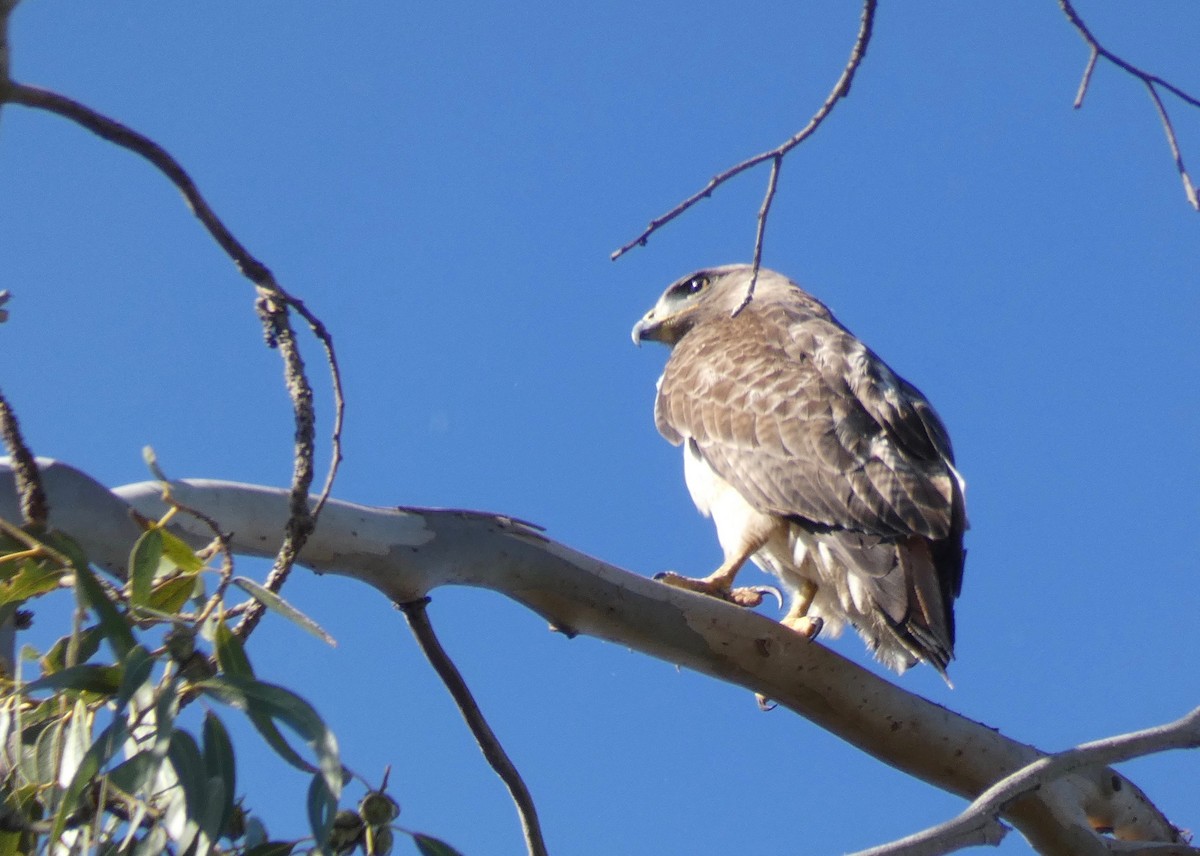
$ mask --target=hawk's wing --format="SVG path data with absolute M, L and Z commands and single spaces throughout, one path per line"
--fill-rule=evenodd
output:
M 709 465 L 759 510 L 804 520 L 816 529 L 844 529 L 891 538 L 918 536 L 938 542 L 963 526 L 961 497 L 952 467 L 952 451 L 945 429 L 927 400 L 835 321 L 801 308 L 763 301 L 752 303 L 735 318 L 724 317 L 698 325 L 675 345 L 661 381 L 655 409 L 657 428 L 674 444 L 691 437 Z M 955 591 L 959 580 L 946 580 Z

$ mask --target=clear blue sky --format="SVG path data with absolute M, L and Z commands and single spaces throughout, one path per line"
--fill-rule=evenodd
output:
M 185 164 L 227 223 L 336 334 L 350 403 L 339 497 L 364 503 L 480 507 L 540 522 L 554 538 L 638 572 L 709 572 L 721 558 L 710 523 L 692 509 L 677 452 L 655 433 L 650 408 L 665 349 L 631 347 L 628 330 L 670 280 L 701 266 L 748 259 L 766 172 L 747 174 L 615 265 L 607 254 L 721 168 L 782 140 L 808 120 L 844 64 L 857 23 L 858 3 L 261 3 L 25 2 L 13 19 L 14 72 L 21 80 L 55 88 L 154 136 Z M 997 4 L 885 3 L 855 88 L 818 135 L 785 163 L 764 261 L 803 283 L 936 404 L 954 436 L 972 520 L 952 692 L 926 667 L 899 678 L 903 686 L 1049 750 L 1176 717 L 1199 703 L 1200 430 L 1200 300 L 1196 277 L 1200 214 L 1188 209 L 1153 107 L 1137 82 L 1101 64 L 1082 112 L 1070 108 L 1087 52 L 1051 0 Z M 291 430 L 277 356 L 263 347 L 248 285 L 192 219 L 174 189 L 144 163 L 57 118 L 9 106 L 0 118 L 0 254 L 13 317 L 0 331 L 0 381 L 37 453 L 67 460 L 112 485 L 145 479 L 140 447 L 152 443 L 170 474 L 286 484 Z M 600 642 L 551 635 L 538 618 L 488 592 L 437 591 L 430 613 L 537 798 L 554 855 L 836 853 L 884 842 L 953 815 L 963 803 L 897 773 L 787 712 L 759 713 L 749 693 Z M 286 594 L 340 640 L 334 651 L 271 617 L 251 650 L 262 675 L 304 689 L 338 731 L 347 764 L 375 775 L 389 762 L 406 824 L 440 835 L 471 856 L 519 852 L 513 809 L 394 612 L 373 590 L 300 571 Z M 1080 11 L 1108 46 L 1196 93 L 1200 8 L 1191 0 L 1142 4 L 1079 0 Z M 1178 824 L 1200 829 L 1196 759 L 1176 755 L 1127 765 L 1129 773 Z M 278 834 L 302 834 L 301 783 L 257 750 L 244 755 L 243 783 Z M 1187 157 L 1200 172 L 1200 114 L 1168 99 Z M 830 645 L 869 663 L 852 633 Z M 1028 852 L 1015 834 L 1000 852 Z

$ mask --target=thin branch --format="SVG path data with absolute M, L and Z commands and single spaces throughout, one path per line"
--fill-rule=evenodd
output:
M 518 772 L 484 717 L 460 673 L 439 642 L 427 615 L 428 597 L 413 601 L 398 603 L 398 608 L 403 611 L 421 649 L 449 691 L 488 762 L 506 785 L 518 810 L 529 856 L 547 856 L 547 851 L 532 797 Z
M 1200 211 L 1200 201 L 1197 197 L 1196 189 L 1184 164 L 1174 129 L 1164 105 L 1153 83 L 1146 82 L 1146 86 L 1155 106 L 1167 138 L 1177 170 L 1184 186 L 1185 195 L 1189 202 L 1196 210 Z
M 14 82 L 0 93 L 8 101 L 66 117 L 101 137 L 146 159 L 176 186 L 201 224 L 259 291 L 257 306 L 268 344 L 279 349 L 285 366 L 285 382 L 292 402 L 295 431 L 292 494 L 293 515 L 288 521 L 285 537 L 265 585 L 276 592 L 286 579 L 329 494 L 342 458 L 341 436 L 344 419 L 344 398 L 341 377 L 332 338 L 323 324 L 303 303 L 289 294 L 279 285 L 270 269 L 250 253 L 211 208 L 188 173 L 170 153 L 148 137 L 80 103 L 55 92 Z M 315 448 L 315 417 L 312 392 L 290 322 L 289 308 L 293 308 L 304 318 L 324 350 L 330 370 L 335 412 L 331 443 L 331 459 L 324 486 L 315 506 L 310 509 L 308 498 L 313 479 Z M 234 631 L 244 639 L 253 630 L 262 614 L 263 606 L 255 602 Z
M 777 189 L 778 179 L 783 160 L 783 155 L 777 155 L 773 162 L 765 197 L 758 213 L 755 246 L 750 280 L 743 300 L 730 316 L 735 318 L 753 299 L 761 264 L 765 231 L 766 220 Z
M 19 423 L 6 398 L 0 392 L 0 435 L 11 459 L 19 500 L 22 523 L 39 531 L 46 529 L 48 514 L 48 506 L 39 471 L 34 457 L 25 443 L 20 430 Z
M 1200 707 L 1173 722 L 1125 734 L 1089 742 L 1059 753 L 1042 757 L 1002 779 L 982 793 L 957 817 L 895 842 L 855 853 L 850 856 L 943 856 L 985 836 L 988 830 L 998 825 L 998 818 L 1007 806 L 1016 800 L 1075 770 L 1086 766 L 1109 765 L 1170 750 L 1200 747 Z M 1183 852 L 1200 854 L 1199 850 L 1176 845 Z
M 1075 109 L 1082 106 L 1097 60 L 1101 57 L 1139 80 L 1145 85 L 1159 115 L 1176 167 L 1183 183 L 1187 200 L 1195 210 L 1200 211 L 1200 202 L 1195 185 L 1184 165 L 1175 131 L 1158 91 L 1159 86 L 1193 107 L 1200 108 L 1200 100 L 1162 78 L 1132 64 L 1102 46 L 1076 11 L 1071 0 L 1059 0 L 1060 7 L 1070 23 L 1078 32 L 1090 49 L 1089 58 L 1074 103 Z
M 281 589 L 316 522 L 308 500 L 314 476 L 315 439 L 315 416 L 313 406 L 313 395 L 295 339 L 285 302 L 276 299 L 276 293 L 260 286 L 256 306 L 265 326 L 269 345 L 279 349 L 285 368 L 285 383 L 292 401 L 295 425 L 292 485 L 289 500 L 290 513 L 285 528 L 285 538 L 276 556 L 275 562 L 263 585 L 275 593 Z M 232 632 L 243 641 L 252 633 L 265 613 L 266 607 L 262 601 L 254 600 Z
M 1099 53 L 1095 46 L 1092 46 L 1087 64 L 1085 68 L 1073 106 L 1076 109 L 1081 108 L 1099 57 Z
M 635 247 L 645 245 L 652 234 L 707 197 L 718 187 L 739 174 L 768 160 L 778 161 L 815 132 L 831 112 L 838 101 L 849 94 L 854 75 L 865 56 L 872 33 L 877 0 L 865 0 L 858 32 L 849 59 L 838 80 L 823 103 L 806 126 L 780 145 L 745 160 L 711 178 L 704 188 L 685 199 L 669 211 L 651 221 L 640 235 L 611 254 L 610 259 L 616 260 Z M 756 245 L 756 255 L 761 255 L 761 233 Z M 760 230 L 765 214 L 760 214 Z M 769 185 L 768 194 L 773 196 L 773 190 Z M 769 209 L 769 196 L 764 205 Z

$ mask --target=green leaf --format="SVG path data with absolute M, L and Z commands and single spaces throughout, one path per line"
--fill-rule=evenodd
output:
M 72 637 L 68 635 L 58 639 L 47 653 L 41 658 L 40 663 L 43 673 L 48 674 L 65 668 L 67 651 Z M 76 652 L 77 662 L 81 664 L 85 662 L 95 655 L 98 650 L 103 637 L 98 628 L 93 626 L 82 630 L 79 634 Z
M 68 535 L 60 530 L 52 530 L 43 537 L 44 543 L 54 549 L 69 561 L 73 569 L 86 568 L 88 563 L 85 553 L 77 542 Z
M 117 699 L 118 710 L 123 710 L 133 696 L 148 680 L 152 671 L 155 661 L 148 651 L 140 645 L 135 645 L 122 661 L 123 672 Z
M 421 856 L 461 856 L 459 851 L 438 839 L 419 833 L 412 833 L 413 840 Z
M 337 812 L 338 796 L 331 791 L 325 778 L 317 774 L 311 781 L 307 797 L 307 811 L 311 829 L 319 851 L 325 852 L 325 845 L 328 841 L 334 818 Z
M 98 619 L 101 633 L 109 643 L 118 659 L 123 659 L 136 644 L 128 621 L 117 609 L 88 567 L 79 565 L 75 570 L 77 595 L 81 605 L 95 613 Z
M 233 747 L 227 732 L 220 720 L 211 710 L 205 713 L 202 736 L 205 768 L 209 780 L 216 780 L 222 783 L 224 798 L 222 807 L 213 832 L 214 839 L 223 834 L 226 830 L 234 810 L 234 797 L 236 793 L 236 765 Z
M 284 842 L 276 842 L 272 841 L 257 845 L 245 851 L 244 856 L 290 856 L 295 848 L 299 843 L 299 841 Z
M 244 577 L 239 576 L 233 578 L 232 582 L 241 588 L 269 609 L 278 613 L 304 630 L 332 647 L 336 647 L 336 640 L 313 620 L 287 602 L 280 596 L 254 581 Z
M 164 556 L 179 569 L 189 575 L 193 575 L 198 572 L 204 567 L 204 563 L 190 546 L 180 538 L 168 531 L 160 530 L 162 534 L 162 544 Z
M 161 766 L 162 759 L 149 750 L 137 754 L 123 762 L 112 770 L 107 777 L 111 783 L 125 792 L 135 796 L 153 780 Z
M 342 778 L 336 739 L 312 706 L 304 699 L 287 689 L 257 680 L 226 675 L 196 683 L 195 687 L 226 704 L 248 712 L 257 726 L 256 716 L 282 722 L 298 734 L 316 754 L 319 770 L 335 800 L 340 795 Z M 268 741 L 290 764 L 297 760 L 311 771 L 311 767 L 296 757 L 294 751 L 282 752 L 269 737 Z
M 240 678 L 254 678 L 254 672 L 249 660 L 246 655 L 240 640 L 233 634 L 223 620 L 217 623 L 214 643 L 219 665 L 228 676 Z
M 49 839 L 56 842 L 61 838 L 68 817 L 76 808 L 83 790 L 93 781 L 101 769 L 119 750 L 127 735 L 126 725 L 123 719 L 117 718 L 108 726 L 97 740 L 88 748 L 63 795 L 63 799 L 55 816 Z
M 65 668 L 45 676 L 24 686 L 21 691 L 28 694 L 48 689 L 56 691 L 67 690 L 85 691 L 107 695 L 112 695 L 116 693 L 121 683 L 122 671 L 119 667 L 85 664 Z
M 179 612 L 191 597 L 196 585 L 196 577 L 187 573 L 166 579 L 155 585 L 149 595 L 144 606 L 161 613 L 174 614 Z
M 179 785 L 183 792 L 187 818 L 184 835 L 178 841 L 179 850 L 186 853 L 196 834 L 202 827 L 202 821 L 206 813 L 207 781 L 202 757 L 194 739 L 191 735 L 184 731 L 175 731 L 171 734 L 168 757 L 176 774 Z
M 132 549 L 129 562 L 130 584 L 130 602 L 135 605 L 146 604 L 163 555 L 163 539 L 161 529 L 151 528 L 140 536 Z
M 20 570 L 9 580 L 0 586 L 0 604 L 18 604 L 30 599 L 57 589 L 62 578 L 68 570 L 43 562 L 27 560 L 21 563 Z
M 253 679 L 253 669 L 238 638 L 234 636 L 223 620 L 216 623 L 214 643 L 219 663 L 225 673 L 226 678 Z M 247 711 L 249 718 L 264 739 L 278 755 L 295 768 L 310 773 L 315 772 L 316 768 L 303 759 L 291 746 L 279 731 L 270 717 L 257 711 L 241 708 Z M 229 702 L 233 707 L 238 705 Z
M 32 751 L 22 753 L 22 769 L 28 782 L 50 787 L 57 782 L 58 762 L 63 746 L 62 738 L 63 722 L 60 718 L 41 723 L 46 726 L 35 732 L 36 736 L 28 735 L 27 739 L 33 739 Z

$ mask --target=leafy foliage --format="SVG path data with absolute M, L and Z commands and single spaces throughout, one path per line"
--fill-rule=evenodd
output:
M 0 519 L 0 621 L 17 621 L 40 597 L 62 588 L 73 587 L 76 600 L 71 630 L 43 653 L 28 651 L 0 692 L 0 856 L 41 853 L 288 855 L 303 849 L 319 854 L 390 854 L 395 831 L 412 836 L 419 853 L 457 853 L 441 841 L 394 826 L 400 808 L 384 786 L 368 789 L 357 810 L 337 809 L 344 787 L 354 775 L 342 765 L 335 736 L 316 710 L 297 693 L 257 677 L 240 639 L 228 628 L 227 592 L 244 591 L 314 635 L 332 641 L 310 618 L 254 582 L 233 576 L 231 560 L 210 568 L 220 545 L 197 552 L 165 528 L 174 511 L 161 521 L 151 522 L 131 550 L 128 580 L 104 578 L 90 567 L 78 546 L 62 532 L 33 534 Z M 310 782 L 307 804 L 310 827 L 305 839 L 271 839 L 262 820 L 244 805 L 237 792 L 236 749 L 222 720 L 232 708 L 245 714 L 267 744 Z M 198 700 L 206 707 L 197 734 L 180 723 L 179 711 Z M 20 671 L 34 661 L 39 675 L 23 681 Z

